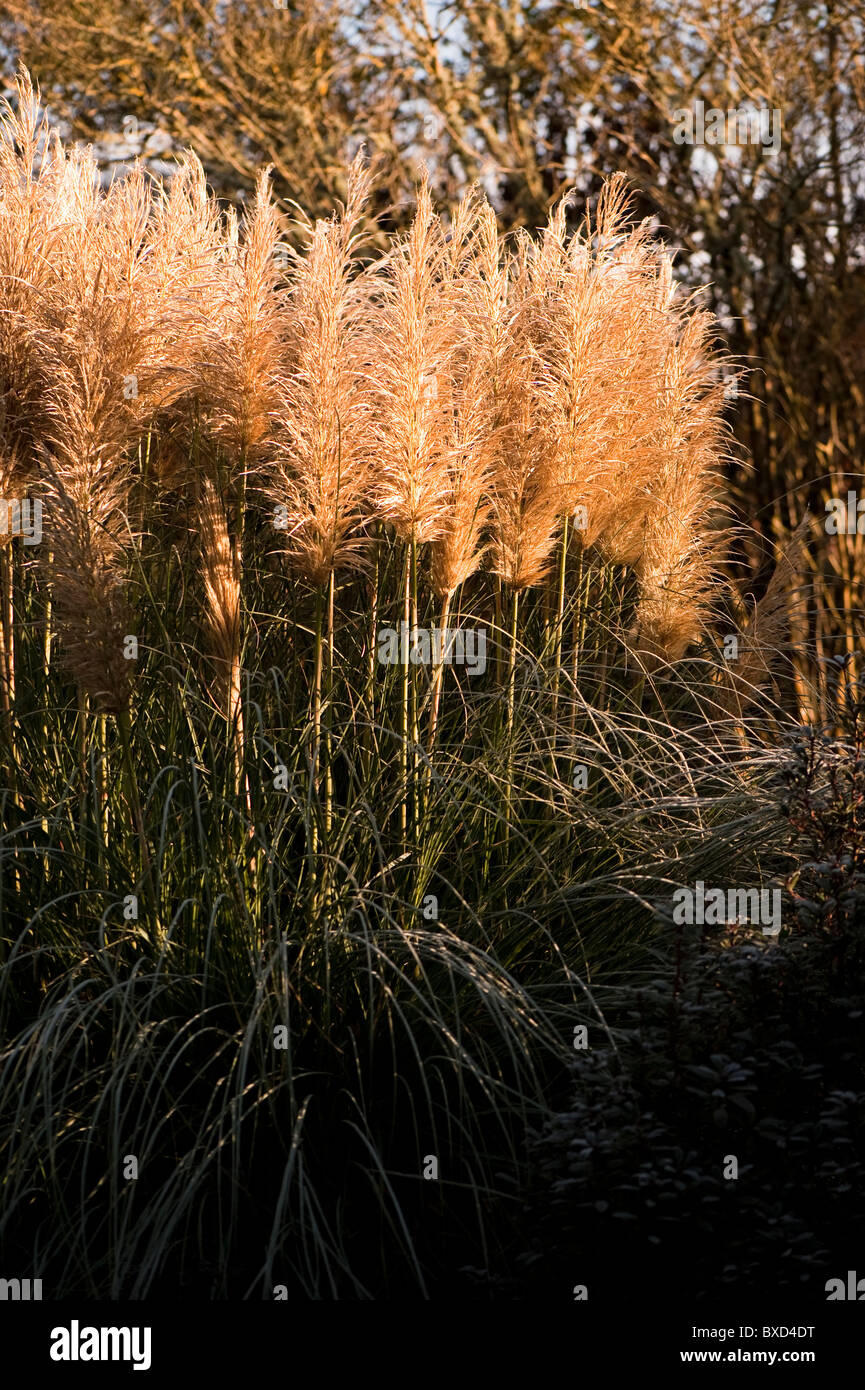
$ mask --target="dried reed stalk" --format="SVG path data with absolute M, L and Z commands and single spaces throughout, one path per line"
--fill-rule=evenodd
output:
M 201 531 L 208 607 L 205 623 L 215 642 L 213 653 L 220 676 L 216 696 L 232 734 L 237 787 L 244 783 L 244 725 L 241 694 L 240 646 L 240 602 L 249 479 L 255 475 L 269 447 L 272 423 L 278 409 L 280 375 L 286 348 L 287 319 L 280 291 L 276 254 L 281 234 L 281 221 L 273 201 L 269 169 L 260 173 L 252 206 L 239 227 L 234 213 L 229 213 L 225 236 L 212 270 L 214 281 L 205 291 L 199 314 L 191 313 L 191 326 L 201 332 L 201 356 L 196 365 L 196 393 L 204 409 L 206 434 L 217 450 L 205 449 L 200 457 L 212 465 L 213 490 L 205 480 Z M 197 204 L 202 225 L 199 244 L 206 247 L 212 220 L 209 203 Z M 247 805 L 251 812 L 250 792 L 246 786 Z

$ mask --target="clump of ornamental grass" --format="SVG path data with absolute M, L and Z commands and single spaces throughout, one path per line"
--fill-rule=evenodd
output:
M 24 78 L 18 115 L 7 114 L 0 141 L 0 359 L 2 488 L 32 488 L 45 503 L 43 549 L 20 564 L 17 539 L 3 544 L 3 727 L 14 813 L 2 850 L 15 860 L 0 894 L 0 1158 L 8 1175 L 0 1223 L 25 1272 L 45 1253 L 58 1291 L 143 1296 L 166 1277 L 210 1294 L 270 1295 L 277 1282 L 313 1298 L 442 1288 L 491 1246 L 507 1250 L 528 1125 L 548 1114 L 578 1018 L 604 1029 L 603 993 L 641 952 L 663 884 L 687 872 L 751 882 L 779 852 L 764 786 L 783 714 L 748 663 L 774 649 L 794 575 L 773 581 L 744 636 L 748 721 L 731 701 L 705 629 L 724 600 L 719 476 L 726 450 L 710 321 L 675 296 L 669 258 L 630 217 L 623 181 L 609 183 L 597 214 L 570 231 L 572 200 L 560 202 L 540 236 L 504 237 L 478 189 L 443 218 L 423 181 L 410 229 L 375 258 L 363 236 L 372 178 L 361 156 L 349 170 L 346 202 L 332 218 L 301 226 L 284 274 L 278 262 L 283 231 L 264 175 L 245 217 L 222 216 L 191 153 L 164 187 L 135 172 L 103 192 L 87 155 L 47 142 Z M 443 641 L 453 614 L 471 635 L 494 637 L 490 664 L 425 658 L 418 628 L 426 620 Z M 380 654 L 381 627 L 402 620 L 409 637 L 393 672 Z M 119 1157 L 141 1155 L 151 1187 L 121 1184 Z M 441 1188 L 420 1177 L 429 1154 L 441 1158 Z M 629 646 L 644 665 L 635 685 Z
M 264 776 L 250 780 L 258 853 L 247 865 L 244 798 L 218 775 L 216 744 L 205 744 L 206 678 L 192 660 L 179 672 L 156 669 L 132 737 L 136 765 L 153 770 L 146 810 L 161 897 L 176 906 L 164 937 L 122 913 L 130 831 L 120 818 L 107 848 L 107 883 L 62 799 L 73 727 L 57 718 L 58 758 L 40 793 L 49 822 L 50 879 L 33 856 L 22 856 L 22 893 L 2 901 L 3 970 L 0 974 L 0 1153 L 6 1174 L 0 1234 L 25 1278 L 36 1265 L 58 1295 L 145 1297 L 169 1288 L 176 1297 L 269 1297 L 283 1283 L 294 1297 L 432 1296 L 460 1286 L 460 1269 L 507 1249 L 529 1176 L 523 1157 L 528 1128 L 542 1126 L 561 1102 L 576 1024 L 606 1039 L 605 1009 L 618 980 L 637 966 L 651 937 L 652 903 L 674 879 L 732 873 L 746 883 L 787 832 L 773 820 L 767 785 L 773 762 L 765 749 L 731 762 L 694 705 L 674 720 L 600 708 L 578 721 L 569 756 L 591 773 L 585 792 L 550 774 L 546 742 L 552 731 L 531 673 L 517 673 L 513 764 L 532 792 L 510 806 L 508 860 L 490 870 L 482 847 L 502 843 L 506 821 L 498 803 L 499 751 L 488 739 L 486 701 L 465 691 L 466 710 L 442 702 L 438 771 L 429 784 L 423 864 L 404 856 L 390 814 L 400 795 L 388 757 L 352 775 L 334 800 L 328 898 L 308 914 L 302 848 L 317 810 L 303 776 L 309 706 L 289 671 L 264 670 L 254 679 L 249 735 L 265 768 L 278 759 L 290 773 L 285 793 Z M 37 767 L 39 730 L 26 725 L 25 762 Z M 123 1181 L 124 1155 L 139 1156 L 140 1184 Z M 439 1158 L 439 1185 L 423 1180 L 428 1155 Z M 82 902 L 80 921 L 69 919 L 71 895 Z M 346 672 L 356 698 L 366 675 Z M 437 902 L 434 918 L 421 909 L 431 894 Z M 30 843 L 26 825 L 10 843 Z

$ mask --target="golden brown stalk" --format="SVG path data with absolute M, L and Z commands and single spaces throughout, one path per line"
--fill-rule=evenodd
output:
M 462 279 L 462 295 L 456 309 L 465 328 L 465 335 L 485 380 L 491 429 L 495 430 L 499 422 L 498 414 L 502 399 L 501 373 L 512 341 L 515 324 L 525 306 L 512 291 L 511 278 L 513 263 L 498 232 L 495 211 L 484 199 L 478 206 L 475 235 L 472 240 L 472 253 Z
M 78 202 L 78 221 L 71 223 L 55 285 L 44 295 L 39 309 L 53 333 L 40 343 L 46 376 L 51 383 L 45 399 L 47 422 L 41 451 L 46 518 L 51 537 L 53 589 L 67 662 L 98 708 L 116 714 L 127 705 L 130 664 L 123 656 L 123 637 L 128 631 L 123 594 L 131 477 L 127 454 L 140 430 L 149 370 L 147 356 L 152 330 L 139 290 L 138 270 L 146 216 L 146 190 L 135 177 L 100 201 L 85 187 Z
M 206 601 L 204 617 L 211 655 L 216 671 L 215 698 L 230 727 L 241 717 L 240 671 L 238 658 L 240 643 L 240 578 L 237 553 L 230 536 L 225 511 L 211 477 L 203 476 L 200 486 L 198 512 Z
M 590 504 L 585 544 L 596 543 L 606 562 L 633 567 L 642 555 L 645 522 L 657 494 L 659 477 L 666 464 L 665 424 L 667 411 L 665 388 L 665 363 L 679 329 L 678 319 L 657 309 L 658 288 L 652 247 L 628 243 L 606 268 L 604 293 L 615 300 L 616 333 L 611 335 L 614 351 L 606 359 L 598 378 L 598 390 L 611 404 L 605 423 L 604 467 L 599 471 Z M 659 276 L 664 279 L 669 262 L 661 259 Z
M 2 405 L 0 400 L 0 502 L 5 503 L 4 529 L 0 534 L 0 591 L 2 598 L 0 609 L 0 703 L 8 746 L 14 769 L 15 751 L 13 728 L 13 712 L 15 700 L 15 682 L 13 593 L 14 571 L 12 522 L 12 501 L 21 499 L 22 470 L 19 465 L 14 444 L 10 446 L 5 435 Z
M 123 657 L 123 636 L 130 633 L 124 598 L 124 570 L 131 478 L 125 458 L 126 426 L 122 410 L 114 408 L 114 393 L 120 394 L 118 379 L 105 370 L 107 363 L 96 354 L 63 364 L 57 362 L 52 405 L 57 417 L 43 456 L 43 494 L 52 547 L 52 588 L 67 662 L 98 708 L 115 714 L 127 705 L 131 664 Z
M 126 503 L 128 495 L 128 476 L 120 460 L 99 457 L 85 407 L 74 394 L 63 402 L 65 438 L 53 440 L 53 453 L 43 455 L 43 494 L 52 537 L 50 576 L 62 642 L 63 659 L 78 684 L 82 742 L 88 697 L 97 711 L 114 715 L 120 736 L 126 797 L 136 825 L 141 851 L 143 880 L 155 926 L 158 913 L 147 835 L 131 753 L 130 693 L 133 664 L 127 639 L 134 637 L 125 598 Z
M 591 480 L 604 442 L 600 431 L 610 400 L 598 394 L 595 383 L 602 361 L 601 349 L 609 337 L 611 325 L 602 323 L 598 277 L 593 272 L 590 247 L 577 236 L 568 239 L 566 214 L 574 198 L 569 193 L 551 213 L 540 243 L 526 243 L 528 279 L 533 294 L 526 304 L 528 330 L 538 355 L 538 391 L 543 397 L 548 420 L 551 474 L 560 497 L 560 514 L 571 517 L 578 505 L 586 505 Z
M 56 276 L 58 244 L 65 213 L 60 197 L 64 173 L 64 156 L 55 137 L 50 137 L 45 120 L 39 116 L 39 95 L 24 70 L 17 79 L 17 111 L 7 102 L 0 109 L 0 405 L 3 435 L 15 465 L 15 485 L 19 488 L 32 472 L 36 450 L 44 423 L 42 399 L 46 383 L 43 351 L 46 324 L 40 311 L 42 294 Z
M 210 265 L 211 283 L 207 282 L 207 257 L 213 253 L 213 214 L 195 170 L 191 170 L 188 192 L 193 222 L 199 229 L 193 253 L 202 260 L 203 283 L 198 302 L 190 306 L 189 327 L 201 350 L 194 366 L 195 393 L 200 404 L 205 447 L 198 455 L 210 476 L 198 480 L 203 510 L 200 531 L 208 609 L 204 620 L 214 642 L 212 653 L 220 673 L 216 695 L 232 733 L 237 787 L 241 786 L 244 751 L 244 730 L 241 702 L 240 599 L 248 484 L 264 457 L 278 403 L 278 387 L 287 330 L 275 253 L 280 239 L 281 223 L 271 195 L 269 169 L 260 174 L 252 207 L 240 226 L 230 213 L 225 235 Z
M 507 707 L 508 751 L 505 785 L 504 840 L 508 845 L 512 805 L 513 756 L 519 602 L 521 590 L 542 583 L 549 571 L 549 562 L 560 527 L 560 506 L 552 463 L 551 430 L 548 403 L 538 387 L 539 363 L 517 315 L 503 361 L 499 436 L 492 466 L 491 505 L 493 517 L 492 540 L 492 570 L 510 591 L 511 611 L 509 642 Z
M 189 497 L 197 493 L 197 478 L 190 478 L 190 461 L 200 441 L 202 418 L 206 425 L 208 404 L 219 391 L 218 373 L 214 361 L 214 342 L 225 329 L 225 288 L 220 282 L 220 268 L 225 252 L 225 232 L 219 208 L 208 192 L 204 170 L 194 154 L 183 157 L 167 189 L 163 185 L 155 191 L 147 241 L 148 296 L 162 331 L 157 350 L 167 368 L 153 402 L 154 440 L 148 465 L 162 488 L 177 488 Z M 217 363 L 225 361 L 221 345 L 216 351 Z
M 647 434 L 647 420 L 629 420 L 625 397 L 628 381 L 638 359 L 628 340 L 640 315 L 639 291 L 646 229 L 641 227 L 622 245 L 628 208 L 623 179 L 610 179 L 602 192 L 594 225 L 588 211 L 580 229 L 568 237 L 566 213 L 573 199 L 570 194 L 552 211 L 540 245 L 526 244 L 528 281 L 534 293 L 529 329 L 541 363 L 538 387 L 549 422 L 550 465 L 562 523 L 552 642 L 554 661 L 552 716 L 557 714 L 564 631 L 564 615 L 569 548 L 604 541 L 613 515 L 618 526 L 630 515 L 642 479 L 633 440 Z M 575 680 L 579 657 L 576 639 L 573 659 Z M 579 632 L 579 615 L 574 613 L 574 633 Z M 579 554 L 580 575 L 585 560 Z
M 454 216 L 446 248 L 442 293 L 444 315 L 450 320 L 449 372 L 441 393 L 441 427 L 444 438 L 448 488 L 442 511 L 442 534 L 432 542 L 430 551 L 432 588 L 440 599 L 448 598 L 478 569 L 487 547 L 486 533 L 493 514 L 489 496 L 500 433 L 502 370 L 509 348 L 509 335 L 513 317 L 508 301 L 508 263 L 492 207 L 472 189 L 465 195 Z

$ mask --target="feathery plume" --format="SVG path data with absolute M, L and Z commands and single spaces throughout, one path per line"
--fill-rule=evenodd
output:
M 501 332 L 507 316 L 507 270 L 493 210 L 473 187 L 463 198 L 454 215 L 446 245 L 442 292 L 454 329 L 454 343 L 442 412 L 448 489 L 442 510 L 442 531 L 430 546 L 431 582 L 437 597 L 447 600 L 479 567 L 487 548 L 486 533 L 492 514 L 489 495 L 497 438 L 497 414 L 496 385 Z
M 282 383 L 278 402 L 276 445 L 266 491 L 271 505 L 280 510 L 288 561 L 315 585 L 325 585 L 335 568 L 362 568 L 365 540 L 362 532 L 363 506 L 370 489 L 371 426 L 369 372 L 376 367 L 365 359 L 368 286 L 365 276 L 356 273 L 360 228 L 372 180 L 359 155 L 349 170 L 347 200 L 340 214 L 311 228 L 305 252 L 294 255 L 289 284 L 294 344 L 292 366 Z
M 447 408 L 447 383 L 454 349 L 454 324 L 441 288 L 444 258 L 444 240 L 440 223 L 435 214 L 427 177 L 418 191 L 416 212 L 408 235 L 395 245 L 386 261 L 370 349 L 374 374 L 374 455 L 378 509 L 399 535 L 420 544 L 434 540 L 440 533 L 450 484 L 443 415 Z
M 130 453 L 139 438 L 148 406 L 148 384 L 158 373 L 148 357 L 159 327 L 142 284 L 150 190 L 138 169 L 102 196 L 92 160 L 81 156 L 68 163 L 58 186 L 65 212 L 51 281 L 43 285 L 33 311 L 42 330 L 31 346 L 44 384 L 45 423 L 38 455 L 52 550 L 51 576 L 66 659 L 78 682 L 100 708 L 118 715 L 128 704 L 130 666 L 123 654 L 123 635 L 129 631 L 124 594 L 124 558 L 129 539 L 131 480 Z
M 640 590 L 633 636 L 638 653 L 650 661 L 679 661 L 689 646 L 699 639 L 709 612 L 723 540 L 716 524 L 720 514 L 718 468 L 724 457 L 723 385 L 715 382 L 715 365 L 706 350 L 712 326 L 709 314 L 694 314 L 686 322 L 681 336 L 668 353 L 664 389 L 665 422 L 660 438 L 662 451 L 660 471 L 653 504 L 645 520 L 641 552 L 636 564 Z
M 502 373 L 506 400 L 499 444 L 493 459 L 490 500 L 493 517 L 492 569 L 509 589 L 520 590 L 540 584 L 549 574 L 549 562 L 559 531 L 560 503 L 550 462 L 552 428 L 544 414 L 543 399 L 537 388 L 537 373 L 532 353 L 516 349 Z
M 232 209 L 229 213 L 226 230 L 213 270 L 217 278 L 204 299 L 206 325 L 197 381 L 198 394 L 207 412 L 208 430 L 227 456 L 231 476 L 252 467 L 264 452 L 278 403 L 278 386 L 285 355 L 288 325 L 279 285 L 280 271 L 276 256 L 282 232 L 280 217 L 274 204 L 268 168 L 258 176 L 253 204 L 239 227 Z M 205 228 L 209 216 L 203 210 Z
M 485 534 L 492 515 L 489 493 L 495 455 L 495 440 L 490 431 L 485 380 L 480 362 L 475 360 L 465 374 L 456 391 L 448 437 L 447 460 L 449 483 L 441 533 L 430 544 L 431 585 L 439 598 L 450 596 L 479 568 L 486 549 Z
M 492 462 L 490 501 L 493 518 L 492 539 L 492 568 L 506 586 L 515 591 L 540 584 L 546 576 L 559 529 L 560 503 L 557 495 L 553 445 L 554 425 L 548 392 L 544 390 L 544 363 L 531 337 L 537 302 L 533 287 L 532 255 L 528 238 L 521 238 L 509 275 L 510 312 L 505 318 L 497 301 L 491 304 L 497 319 L 490 323 L 490 343 L 494 347 L 496 399 L 493 417 L 497 435 L 497 445 Z

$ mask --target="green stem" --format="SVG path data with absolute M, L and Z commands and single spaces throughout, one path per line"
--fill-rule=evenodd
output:
M 316 589 L 314 675 L 312 720 L 313 726 L 313 746 L 311 762 L 309 812 L 311 819 L 311 849 L 312 855 L 311 874 L 313 886 L 317 878 L 315 860 L 318 850 L 317 813 L 321 727 L 322 656 L 323 638 L 323 591 L 320 587 Z
M 409 642 L 411 603 L 411 562 L 412 550 L 410 545 L 406 551 L 403 616 L 404 627 L 402 636 L 404 642 L 401 721 L 401 770 L 402 780 L 401 831 L 404 848 L 407 841 L 409 780 L 409 759 L 408 750 L 409 728 Z
M 611 616 L 613 606 L 612 599 L 614 579 L 614 569 L 612 565 L 608 565 L 602 579 L 603 591 L 601 607 L 601 624 L 599 630 L 599 640 L 602 644 L 599 661 L 600 673 L 598 692 L 596 702 L 599 709 L 606 694 L 608 662 L 609 654 L 609 632 Z
M 50 585 L 46 590 L 43 650 L 43 681 L 41 727 L 42 739 L 42 754 L 45 767 L 49 766 L 49 738 L 48 711 L 50 707 L 49 686 L 51 663 L 52 628 L 51 623 L 52 610 Z M 51 861 L 47 849 L 43 859 L 43 870 L 47 881 L 50 876 Z M 53 563 L 53 552 L 49 551 L 47 557 L 47 573 L 51 574 Z M 46 839 L 46 846 L 49 827 L 47 817 L 43 817 L 41 823 Z
M 334 679 L 334 607 L 335 573 L 331 568 L 328 587 L 327 633 L 327 675 L 326 700 L 324 712 L 325 734 L 325 837 L 329 841 L 331 831 L 333 792 L 332 765 L 332 706 Z
M 574 690 L 570 712 L 570 725 L 572 732 L 576 726 L 577 700 L 577 689 L 583 640 L 585 617 L 584 573 L 585 567 L 583 548 L 580 544 L 575 591 L 577 602 L 573 623 L 573 649 L 572 678 Z
M 431 707 L 428 746 L 430 760 L 431 761 L 436 738 L 440 700 L 442 690 L 444 673 L 444 662 L 441 658 L 435 665 L 433 680 L 432 702 Z M 446 593 L 442 601 L 439 624 L 439 645 L 443 658 L 451 598 L 451 593 Z M 431 764 L 427 771 L 427 793 L 431 779 Z
M 135 770 L 131 750 L 131 725 L 128 707 L 117 713 L 116 719 L 121 745 L 126 797 L 133 814 L 141 850 L 143 884 L 154 925 L 158 930 L 158 912 L 152 866 Z
M 100 713 L 98 723 L 98 755 L 96 767 L 97 816 L 98 830 L 98 856 L 103 875 L 107 874 L 105 853 L 109 834 L 107 782 L 106 776 L 108 740 L 106 715 Z
M 419 792 L 416 775 L 416 752 L 419 741 L 417 670 L 410 677 L 411 713 L 411 741 L 412 818 L 415 846 L 418 842 L 419 824 Z M 411 633 L 416 635 L 418 623 L 418 597 L 417 546 L 416 539 L 413 534 L 411 548 Z
M 246 511 L 247 476 L 247 451 L 245 445 L 241 450 L 237 483 L 235 516 L 231 546 L 235 577 L 238 585 L 238 617 L 237 642 L 231 654 L 229 726 L 234 741 L 235 787 L 236 796 L 244 796 L 250 821 L 252 823 L 252 807 L 251 796 L 245 769 L 245 737 L 241 683 L 241 659 L 242 585 Z
M 376 710 L 375 691 L 375 684 L 377 657 L 377 639 L 379 592 L 379 551 L 376 543 L 374 566 L 372 605 L 370 613 L 369 644 L 369 654 L 367 676 L 366 715 L 368 725 L 363 742 L 363 769 L 365 782 L 368 786 L 372 764 L 375 736 L 374 730 Z
M 565 587 L 566 581 L 567 555 L 569 536 L 569 519 L 566 514 L 564 518 L 561 542 L 556 616 L 554 638 L 554 666 L 552 708 L 552 718 L 554 723 L 557 717 L 563 640 Z
M 514 589 L 512 596 L 512 609 L 510 635 L 507 714 L 507 758 L 505 820 L 505 847 L 508 843 L 511 817 L 514 744 L 515 675 L 519 605 L 519 589 Z
M 86 793 L 87 761 L 87 728 L 89 712 L 89 700 L 85 690 L 79 685 L 77 695 L 78 710 L 77 731 L 78 773 L 79 781 L 78 816 L 78 833 L 82 854 L 85 831 L 87 802 Z
M 493 676 L 495 685 L 499 686 L 501 674 L 501 662 L 500 658 L 502 623 L 502 582 L 500 576 L 496 576 L 494 591 L 494 665 Z

